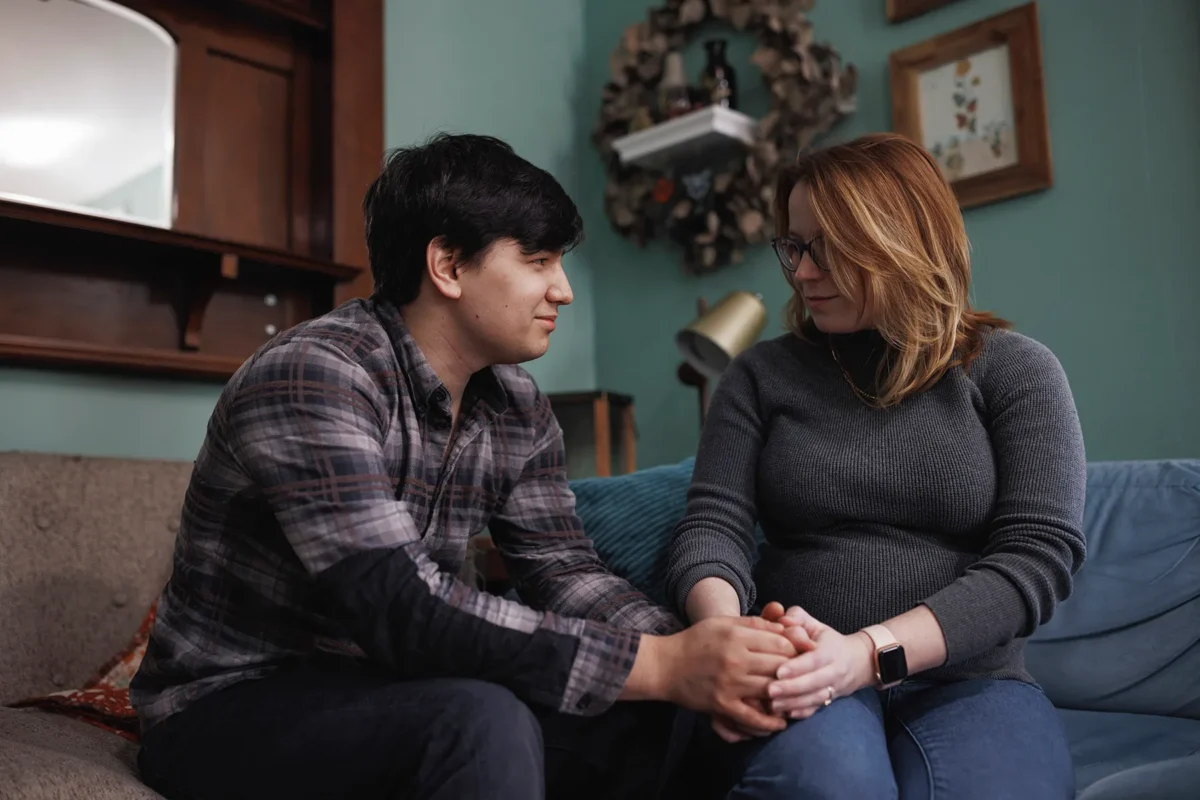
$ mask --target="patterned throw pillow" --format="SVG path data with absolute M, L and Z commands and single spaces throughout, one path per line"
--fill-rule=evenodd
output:
M 136 742 L 141 737 L 138 720 L 129 698 L 129 683 L 140 666 L 155 617 L 156 601 L 150 608 L 134 636 L 125 648 L 107 662 L 80 688 L 61 691 L 38 697 L 26 699 L 10 704 L 13 708 L 36 708 L 66 715 L 87 722 Z

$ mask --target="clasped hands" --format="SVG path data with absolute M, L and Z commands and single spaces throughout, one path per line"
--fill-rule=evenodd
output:
M 730 663 L 731 673 L 744 666 L 744 678 L 740 681 L 732 675 L 730 690 L 739 685 L 746 693 L 732 699 L 730 712 L 714 712 L 712 717 L 714 731 L 725 740 L 734 742 L 783 730 L 789 720 L 806 719 L 838 697 L 844 697 L 874 683 L 873 645 L 865 633 L 844 635 L 814 618 L 798 606 L 785 610 L 781 604 L 774 602 L 767 605 L 753 627 L 755 637 L 733 644 L 731 657 L 740 663 Z

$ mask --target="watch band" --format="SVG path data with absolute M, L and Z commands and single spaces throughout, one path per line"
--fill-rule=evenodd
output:
M 877 652 L 888 647 L 894 646 L 899 644 L 894 636 L 889 629 L 882 625 L 877 624 L 866 627 L 862 629 L 872 641 Z
M 874 646 L 874 663 L 877 688 L 886 689 L 901 683 L 907 676 L 907 667 L 903 648 L 889 629 L 882 625 L 871 625 L 862 629 L 871 640 Z M 880 656 L 888 656 L 888 663 L 885 669 Z

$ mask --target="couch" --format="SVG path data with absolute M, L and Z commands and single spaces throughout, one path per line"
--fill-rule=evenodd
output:
M 190 463 L 0 452 L 0 798 L 88 798 L 94 800 L 157 798 L 136 776 L 136 729 L 81 710 L 87 698 L 122 682 L 143 641 L 148 611 L 168 574 L 170 553 Z M 1073 596 L 1029 644 L 1029 666 L 1061 711 L 1072 741 L 1080 800 L 1200 798 L 1200 461 L 1096 463 L 1089 466 L 1086 527 L 1091 553 Z M 666 541 L 683 508 L 691 460 L 622 476 L 573 480 L 580 514 L 601 555 L 618 572 L 661 600 Z

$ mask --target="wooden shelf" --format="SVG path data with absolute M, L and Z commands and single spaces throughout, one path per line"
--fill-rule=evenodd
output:
M 719 106 L 710 106 L 614 140 L 613 145 L 622 163 L 650 169 L 667 169 L 680 162 L 711 156 L 717 157 L 753 142 L 758 122 L 752 118 L 738 111 Z
M 269 248 L 29 204 L 0 200 L 0 362 L 93 369 L 224 381 L 272 334 L 332 308 L 336 285 L 362 274 L 356 267 Z
M 177 252 L 206 253 L 218 257 L 233 257 L 244 263 L 249 262 L 266 266 L 326 276 L 339 281 L 352 280 L 360 274 L 360 269 L 353 266 L 298 255 L 294 253 L 232 242 L 104 217 L 93 216 L 37 205 L 4 200 L 0 200 L 0 220 L 22 221 L 43 229 L 48 236 L 64 229 L 78 231 L 87 236 L 108 242 L 119 240 L 125 249 L 143 247 L 169 248 Z
M 64 366 L 118 369 L 172 376 L 223 380 L 228 378 L 243 364 L 243 359 L 209 355 L 184 351 L 175 352 L 146 348 L 114 347 L 74 341 L 0 334 L 0 357 L 16 362 Z

